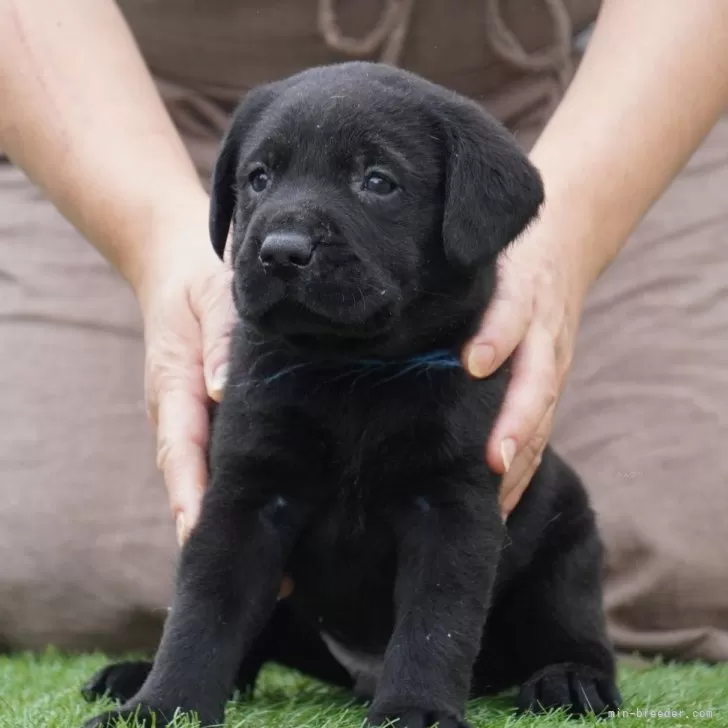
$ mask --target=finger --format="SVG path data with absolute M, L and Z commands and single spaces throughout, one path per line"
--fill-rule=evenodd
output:
M 514 460 L 512 465 L 503 479 L 499 495 L 499 501 L 504 519 L 512 512 L 519 502 L 541 462 L 544 450 L 549 438 L 556 408 L 554 404 L 548 411 L 539 426 L 536 433 L 525 447 Z
M 502 517 L 505 521 L 519 503 L 521 498 L 528 487 L 533 476 L 541 463 L 542 455 L 526 460 L 526 465 L 518 482 L 512 487 L 499 500 Z
M 202 495 L 207 481 L 207 468 L 204 444 L 208 437 L 208 413 L 205 404 L 194 394 L 180 388 L 160 393 L 158 412 L 158 434 L 157 464 L 163 473 L 171 508 L 177 520 L 178 537 L 182 542 L 198 520 Z
M 279 590 L 278 599 L 282 599 L 286 598 L 292 594 L 294 587 L 292 579 L 288 576 L 284 574 Z
M 154 378 L 151 373 L 151 368 L 149 362 L 149 353 L 147 350 L 147 361 L 145 365 L 144 390 L 145 394 L 145 400 L 147 417 L 152 426 L 157 430 L 159 418 L 158 415 L 159 403 L 157 393 L 153 383 Z
M 231 273 L 227 268 L 224 272 L 212 277 L 204 288 L 196 295 L 196 300 L 192 301 L 193 310 L 200 323 L 202 336 L 203 358 L 203 368 L 207 393 L 210 398 L 219 402 L 227 379 L 230 336 L 235 320 L 235 313 L 231 293 Z
M 534 310 L 528 286 L 507 286 L 503 283 L 486 310 L 480 329 L 466 346 L 463 355 L 466 368 L 473 378 L 482 378 L 488 376 L 497 370 L 513 353 L 526 334 Z
M 537 322 L 533 322 L 513 359 L 512 378 L 502 408 L 488 442 L 486 458 L 489 465 L 497 472 L 507 472 L 516 456 L 534 435 L 549 409 L 556 401 L 558 389 L 553 335 Z

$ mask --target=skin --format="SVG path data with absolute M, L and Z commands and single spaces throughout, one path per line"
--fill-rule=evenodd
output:
M 502 261 L 500 301 L 489 310 L 473 346 L 464 355 L 472 373 L 491 373 L 515 350 L 514 380 L 487 448 L 487 461 L 496 471 L 503 467 L 502 441 L 512 439 L 517 450 L 505 479 L 501 500 L 504 514 L 513 510 L 536 468 L 551 431 L 556 406 L 570 368 L 578 325 L 586 295 L 593 282 L 617 255 L 640 220 L 689 159 L 728 104 L 728 4 L 719 0 L 699 0 L 690 4 L 643 0 L 605 0 L 589 48 L 567 93 L 531 153 L 531 158 L 544 177 L 547 201 L 540 220 Z M 493 347 L 496 356 L 488 366 L 490 351 L 480 358 L 482 345 Z
M 207 240 L 207 198 L 182 143 L 167 114 L 125 22 L 113 2 L 101 0 L 0 0 L 0 146 L 45 192 L 55 205 L 122 274 L 137 295 L 145 323 L 147 407 L 158 436 L 158 463 L 163 472 L 181 541 L 196 521 L 206 480 L 207 407 L 210 397 L 218 401 L 224 384 L 228 333 L 232 312 L 228 269 L 217 260 Z M 689 4 L 656 0 L 605 0 L 592 40 L 574 82 L 531 153 L 545 180 L 547 203 L 540 218 L 501 261 L 498 296 L 485 318 L 480 332 L 462 354 L 464 362 L 473 376 L 486 376 L 515 353 L 513 383 L 485 453 L 489 466 L 505 474 L 501 499 L 504 516 L 515 507 L 541 457 L 573 355 L 575 336 L 586 294 L 593 282 L 616 255 L 643 215 L 687 161 L 728 103 L 728 4 L 723 0 L 696 0 Z

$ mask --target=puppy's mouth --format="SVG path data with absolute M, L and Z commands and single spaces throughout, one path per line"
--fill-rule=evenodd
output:
M 299 348 L 309 350 L 354 349 L 367 351 L 367 343 L 385 336 L 400 318 L 403 304 L 403 292 L 398 285 L 382 276 L 354 276 L 350 268 L 332 267 L 323 274 L 298 275 L 289 281 L 267 275 L 257 267 L 241 266 L 236 277 L 234 292 L 236 306 L 243 319 L 265 336 L 282 338 Z M 346 280 L 339 282 L 337 276 Z
M 360 321 L 344 321 L 333 318 L 313 310 L 299 301 L 285 298 L 272 306 L 251 321 L 261 332 L 283 337 L 298 348 L 322 350 L 360 348 L 386 334 L 392 324 L 395 314 L 391 306 L 382 307 Z
M 309 352 L 367 352 L 396 325 L 400 319 L 407 295 L 405 288 L 395 276 L 370 261 L 363 261 L 346 247 L 327 245 L 304 264 L 287 266 L 292 269 L 285 277 L 253 256 L 258 252 L 254 246 L 243 246 L 244 256 L 237 266 L 234 289 L 236 306 L 243 319 L 265 337 L 282 339 L 299 349 Z

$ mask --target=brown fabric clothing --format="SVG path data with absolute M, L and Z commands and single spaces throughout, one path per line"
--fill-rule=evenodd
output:
M 229 113 L 245 91 L 258 84 L 290 75 L 310 66 L 350 60 L 352 56 L 331 48 L 325 41 L 317 19 L 321 0 L 204 0 L 120 0 L 120 4 L 171 113 L 203 178 L 207 181 Z M 414 0 L 408 31 L 399 58 L 400 65 L 476 99 L 510 127 L 521 131 L 527 147 L 535 136 L 534 128 L 542 124 L 562 89 L 557 66 L 525 70 L 500 57 L 490 44 L 489 4 L 498 7 L 498 17 L 527 54 L 539 55 L 554 46 L 554 22 L 548 7 L 554 0 L 508 0 L 493 3 L 489 0 Z M 361 38 L 376 26 L 386 8 L 387 0 L 339 0 L 333 3 L 338 27 L 348 37 Z M 600 0 L 555 0 L 565 7 L 573 33 L 585 29 L 596 17 Z M 364 59 L 379 60 L 378 48 Z
M 16 168 L 0 162 L 0 491 L 0 649 L 39 648 L 49 643 L 72 649 L 135 649 L 155 646 L 170 597 L 176 544 L 143 405 L 143 343 L 138 311 L 129 289 Z M 605 592 L 610 631 L 620 649 L 715 660 L 728 658 L 728 543 L 721 532 L 728 517 L 728 333 L 728 270 L 725 193 L 728 188 L 728 120 L 722 120 L 591 293 L 582 322 L 572 374 L 558 413 L 553 443 L 584 476 L 600 520 L 607 549 Z M 323 40 L 317 0 L 122 0 L 121 5 L 203 178 L 207 179 L 230 108 L 247 88 L 310 66 L 349 58 Z M 529 146 L 552 106 L 569 63 L 539 69 L 519 62 L 519 44 L 538 61 L 555 48 L 548 3 L 531 0 L 416 0 L 398 54 L 398 63 L 480 100 Z M 381 19 L 386 3 L 345 0 L 333 4 L 336 23 L 346 37 L 363 38 Z M 567 0 L 573 31 L 584 28 L 597 12 L 593 0 Z M 509 33 L 492 35 L 494 4 Z M 370 55 L 378 59 L 386 49 L 386 39 Z
M 605 601 L 611 634 L 619 648 L 685 659 L 727 660 L 728 652 L 728 541 L 724 536 L 728 504 L 728 262 L 728 114 L 722 118 L 673 184 L 647 215 L 622 252 L 591 291 L 580 328 L 572 371 L 559 407 L 552 443 L 583 476 L 597 513 L 606 547 Z

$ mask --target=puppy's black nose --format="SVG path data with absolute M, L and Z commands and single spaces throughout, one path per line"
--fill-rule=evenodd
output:
M 259 259 L 266 268 L 286 268 L 306 266 L 312 258 L 314 247 L 313 240 L 308 236 L 294 232 L 269 233 L 263 241 L 259 253 Z

